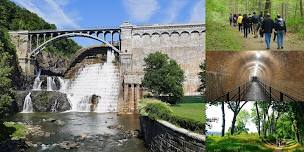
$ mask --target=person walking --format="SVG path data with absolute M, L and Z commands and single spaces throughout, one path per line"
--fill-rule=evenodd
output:
M 240 13 L 237 20 L 237 21 L 240 33 L 242 30 L 242 23 L 243 17 Z
M 230 26 L 232 26 L 233 20 L 233 15 L 231 13 L 229 17 Z
M 276 30 L 274 31 L 273 42 L 277 41 L 276 40 L 277 34 Z M 274 23 L 276 23 L 278 19 L 277 20 L 277 16 L 274 21 Z
M 242 22 L 243 26 L 244 38 L 247 38 L 249 33 L 250 33 L 250 20 L 248 16 L 247 15 L 246 13 L 245 15 L 244 13 Z
M 285 21 L 284 20 L 280 15 L 279 13 L 277 16 L 277 19 L 274 25 L 274 28 L 276 32 L 277 38 L 277 49 L 283 49 L 284 47 L 283 43 L 284 41 L 284 35 L 286 35 L 287 30 Z
M 268 12 L 262 23 L 262 29 L 265 35 L 265 37 L 266 49 L 270 49 L 271 37 L 271 35 L 273 31 L 274 26 L 274 22 L 269 13 Z
M 249 22 L 249 26 L 248 31 L 249 34 L 253 32 L 252 25 L 252 15 L 250 13 L 248 17 Z
M 237 15 L 235 13 L 233 16 L 233 26 L 236 27 L 237 25 Z
M 254 38 L 257 38 L 258 37 L 257 32 L 258 26 L 257 28 L 259 21 L 258 17 L 255 12 L 253 12 L 252 21 L 252 25 Z

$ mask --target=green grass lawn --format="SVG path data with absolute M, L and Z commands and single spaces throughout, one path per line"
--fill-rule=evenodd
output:
M 173 106 L 171 106 L 171 108 L 173 112 L 173 114 L 178 116 L 187 118 L 202 122 L 204 123 L 205 121 L 205 104 L 203 104 L 203 101 L 201 97 L 193 97 L 189 96 L 183 98 L 182 101 L 177 104 Z
M 207 151 L 214 152 L 262 152 L 271 152 L 275 150 L 271 148 L 266 146 L 259 137 L 258 135 L 254 134 L 245 134 L 243 135 L 227 136 L 223 137 L 217 136 L 209 136 L 208 135 L 206 144 L 207 146 Z

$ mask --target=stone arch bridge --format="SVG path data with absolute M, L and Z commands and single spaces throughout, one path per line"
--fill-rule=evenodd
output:
M 144 61 L 142 60 L 149 54 L 158 51 L 168 54 L 168 56 L 176 60 L 183 70 L 184 70 L 186 78 L 184 85 L 184 90 L 186 95 L 198 95 L 197 89 L 200 83 L 198 75 L 199 71 L 200 71 L 199 66 L 205 60 L 205 24 L 187 24 L 149 25 L 137 26 L 126 22 L 115 28 L 97 28 L 85 29 L 63 30 L 51 30 L 29 31 L 10 31 L 11 40 L 16 47 L 19 63 L 25 75 L 34 75 L 34 69 L 30 59 L 44 49 L 44 47 L 54 41 L 65 38 L 74 37 L 84 37 L 96 40 L 100 42 L 102 46 L 114 50 L 118 56 L 122 73 L 123 85 L 123 99 L 129 101 L 127 106 L 128 111 L 133 111 L 136 103 L 137 103 L 141 95 L 141 80 L 143 76 Z

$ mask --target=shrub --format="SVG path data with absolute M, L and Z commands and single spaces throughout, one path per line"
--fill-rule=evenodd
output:
M 141 105 L 143 107 L 142 108 L 149 118 L 155 120 L 160 119 L 164 120 L 181 127 L 192 131 L 197 131 L 201 132 L 205 130 L 205 124 L 202 122 L 191 119 L 178 116 L 174 115 L 171 109 L 169 104 L 162 102 L 158 100 L 145 100 L 145 98 Z M 141 114 L 143 114 L 142 111 Z
M 152 101 L 146 104 L 145 109 L 145 110 L 148 114 L 148 116 L 152 119 L 160 119 L 168 117 L 168 115 L 172 114 L 172 110 L 170 108 L 167 103 L 162 102 L 158 101 L 154 100 L 156 101 Z

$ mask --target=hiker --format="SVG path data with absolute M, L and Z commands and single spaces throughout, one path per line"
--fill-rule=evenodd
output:
M 242 30 L 242 23 L 243 17 L 240 13 L 237 19 L 237 21 L 240 33 Z
M 233 26 L 236 27 L 237 23 L 237 15 L 235 13 L 233 16 Z
M 249 33 L 250 33 L 250 21 L 248 16 L 246 15 L 248 14 L 244 14 L 243 17 L 242 24 L 243 24 L 244 38 L 247 38 Z
M 248 17 L 249 22 L 249 26 L 248 30 L 249 32 L 247 33 L 252 33 L 253 32 L 252 25 L 252 15 L 250 13 Z
M 232 26 L 233 19 L 233 15 L 231 13 L 229 17 L 230 26 Z
M 257 35 L 257 28 L 259 21 L 258 17 L 255 12 L 253 12 L 252 21 L 252 25 L 254 38 L 255 38 L 259 37 Z
M 274 28 L 276 32 L 277 36 L 277 49 L 282 49 L 284 48 L 283 44 L 284 38 L 284 34 L 285 36 L 287 31 L 286 24 L 283 18 L 278 14 L 277 17 L 277 19 L 274 25 Z
M 273 41 L 274 42 L 275 42 L 277 35 L 276 29 L 274 32 Z M 276 23 L 278 19 L 277 20 L 277 16 L 274 21 Z
M 262 23 L 262 28 L 263 32 L 265 35 L 265 37 L 266 49 L 270 49 L 271 36 L 274 26 L 274 22 L 269 13 L 268 12 Z

